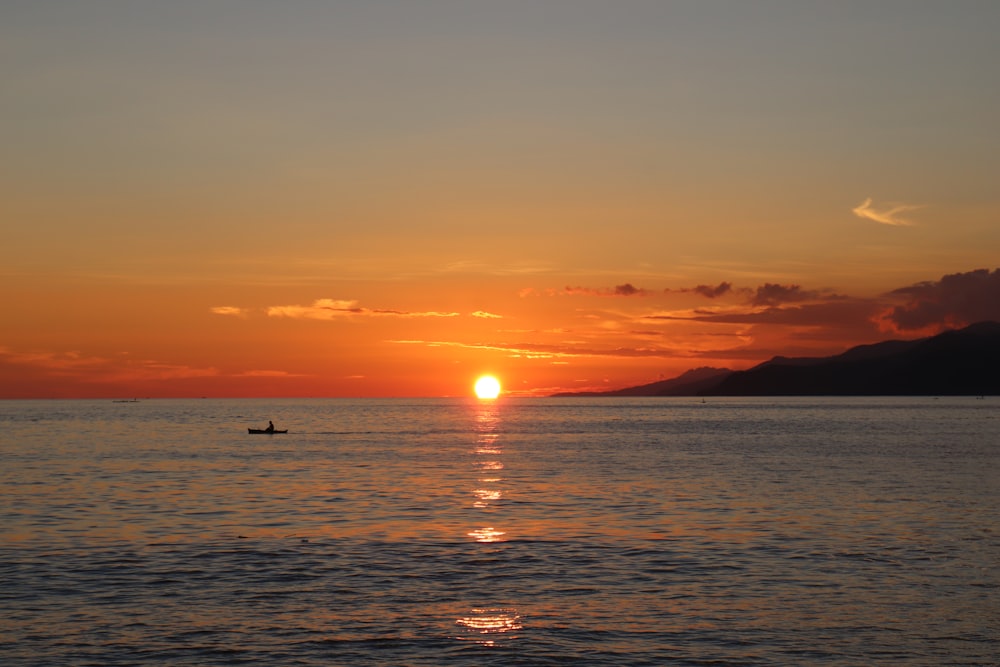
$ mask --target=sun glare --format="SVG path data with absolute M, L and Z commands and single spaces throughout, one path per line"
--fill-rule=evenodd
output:
M 474 390 L 478 399 L 492 399 L 497 398 L 501 390 L 500 382 L 493 376 L 486 375 L 481 377 L 476 381 Z

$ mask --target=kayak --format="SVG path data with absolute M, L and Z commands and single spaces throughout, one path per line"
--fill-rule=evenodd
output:
M 266 429 L 260 429 L 248 428 L 249 434 L 284 434 L 288 432 L 287 430 L 276 430 L 270 431 Z

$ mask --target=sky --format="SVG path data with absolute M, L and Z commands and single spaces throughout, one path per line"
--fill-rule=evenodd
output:
M 5 0 L 0 6 L 0 214 L 5 261 L 0 266 L 0 398 L 89 397 L 390 397 L 470 395 L 477 376 L 492 372 L 513 396 L 619 388 L 669 378 L 699 366 L 745 369 L 775 356 L 819 356 L 890 338 L 914 338 L 1000 315 L 1000 4 L 992 1 L 594 0 L 199 1 Z

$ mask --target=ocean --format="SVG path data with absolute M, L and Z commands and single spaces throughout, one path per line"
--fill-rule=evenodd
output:
M 997 665 L 1000 648 L 1000 409 L 998 398 L 865 398 L 638 398 L 327 400 L 0 401 L 0 665 L 100 665 Z M 271 420 L 288 434 L 249 435 Z

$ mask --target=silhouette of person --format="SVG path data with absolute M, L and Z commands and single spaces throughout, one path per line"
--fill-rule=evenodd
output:
M 272 421 L 270 420 L 269 419 L 269 424 L 267 428 L 266 429 L 267 432 L 274 432 L 275 428 Z

